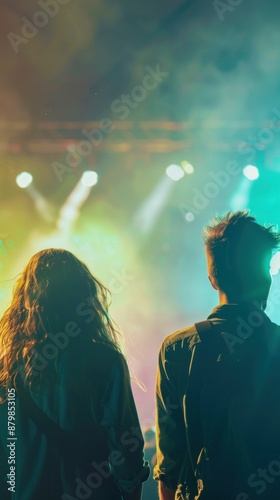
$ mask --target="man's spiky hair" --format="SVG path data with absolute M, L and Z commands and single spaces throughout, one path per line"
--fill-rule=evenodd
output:
M 239 287 L 238 274 L 238 268 L 242 273 L 251 266 L 255 265 L 256 271 L 262 255 L 278 247 L 280 242 L 280 234 L 275 230 L 273 226 L 263 226 L 257 223 L 255 217 L 251 216 L 249 211 L 238 211 L 234 213 L 229 212 L 224 216 L 215 217 L 212 223 L 204 229 L 203 236 L 205 244 L 212 261 L 211 273 L 220 289 L 226 291 L 230 288 L 235 290 Z

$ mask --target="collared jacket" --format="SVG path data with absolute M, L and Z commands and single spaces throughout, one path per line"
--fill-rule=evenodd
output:
M 11 454 L 8 445 L 13 440 L 8 440 L 8 401 L 0 405 L 0 423 L 1 463 L 9 463 L 10 458 L 16 459 L 7 467 L 15 466 L 15 488 L 11 488 L 11 484 L 1 478 L 0 496 L 2 500 L 9 498 L 13 500 L 70 500 L 91 499 L 106 500 L 112 497 L 103 493 L 101 487 L 110 476 L 120 492 L 132 492 L 138 484 L 146 480 L 149 475 L 149 465 L 144 460 L 143 448 L 144 443 L 130 384 L 130 378 L 126 362 L 122 354 L 108 347 L 92 342 L 83 353 L 83 361 L 78 364 L 79 352 L 78 344 L 72 360 L 62 355 L 54 378 L 48 375 L 48 366 L 44 370 L 39 390 L 30 388 L 30 394 L 36 405 L 64 432 L 77 432 L 80 437 L 73 450 L 63 450 L 52 441 L 26 414 L 21 403 L 20 397 L 15 396 L 15 428 L 14 437 L 15 448 Z M 73 369 L 76 363 L 80 369 Z
M 157 464 L 154 470 L 154 479 L 162 481 L 169 489 L 177 490 L 176 499 L 239 500 L 250 500 L 258 498 L 263 493 L 262 500 L 276 500 L 275 491 L 280 491 L 280 479 L 272 475 L 269 479 L 259 478 L 258 469 L 278 459 L 278 468 L 280 476 L 280 382 L 279 329 L 255 304 L 247 303 L 222 305 L 215 308 L 207 318 L 220 336 L 222 348 L 215 353 L 218 362 L 225 351 L 229 354 L 229 358 L 244 366 L 245 377 L 240 386 L 240 396 L 243 387 L 250 387 L 250 393 L 245 401 L 244 408 L 242 435 L 238 444 L 241 450 L 245 442 L 251 453 L 251 465 L 243 478 L 241 467 L 242 452 L 238 453 L 238 457 L 234 456 L 234 450 L 228 450 L 228 456 L 224 456 L 219 466 L 220 477 L 226 474 L 228 467 L 234 468 L 236 480 L 236 496 L 229 490 L 226 495 L 219 493 L 219 481 L 215 485 L 215 495 L 208 495 L 197 473 L 199 460 L 206 447 L 209 429 L 216 433 L 216 439 L 223 435 L 222 421 L 228 423 L 231 417 L 230 392 L 231 388 L 218 382 L 216 386 L 208 386 L 206 395 L 203 389 L 211 377 L 203 363 L 205 358 L 201 354 L 201 340 L 194 325 L 167 336 L 160 349 L 156 388 L 157 424 Z M 196 369 L 196 381 L 195 390 L 189 391 L 190 374 Z M 251 400 L 254 394 L 255 404 L 247 409 L 246 402 Z

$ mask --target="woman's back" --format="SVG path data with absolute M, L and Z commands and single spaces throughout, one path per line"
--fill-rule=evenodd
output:
M 24 345 L 17 360 L 17 372 L 15 377 L 9 381 L 9 387 L 16 390 L 15 409 L 15 450 L 16 486 L 11 498 L 15 500 L 97 499 L 121 498 L 119 491 L 131 491 L 147 477 L 149 470 L 143 461 L 143 439 L 131 390 L 129 373 L 125 359 L 107 331 L 102 339 L 108 320 L 106 308 L 96 296 L 87 298 L 82 303 L 80 294 L 77 306 L 69 308 L 64 296 L 64 310 L 56 309 L 57 318 L 50 331 L 46 331 L 42 340 L 36 344 L 36 334 L 32 353 L 29 357 L 30 363 L 26 363 Z M 0 439 L 9 473 L 9 449 L 7 445 L 8 400 L 0 405 Z M 26 375 L 26 366 L 31 367 L 32 384 Z M 52 313 L 49 302 L 44 299 L 44 310 Z M 1 498 L 5 498 L 9 484 L 5 484 Z M 88 300 L 87 311 L 85 305 Z

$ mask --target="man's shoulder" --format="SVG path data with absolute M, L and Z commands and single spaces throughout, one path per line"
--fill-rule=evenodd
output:
M 194 325 L 178 330 L 173 333 L 168 335 L 164 340 L 162 344 L 163 348 L 168 351 L 175 351 L 179 349 L 190 349 L 192 346 L 200 341 L 196 328 Z

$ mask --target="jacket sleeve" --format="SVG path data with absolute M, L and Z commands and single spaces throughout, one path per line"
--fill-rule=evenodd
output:
M 148 463 L 144 461 L 144 441 L 140 426 L 131 388 L 129 371 L 124 357 L 121 355 L 117 357 L 111 371 L 103 400 L 103 417 L 100 425 L 105 429 L 108 441 L 110 454 L 109 459 L 110 467 L 116 483 L 120 489 L 125 492 L 130 493 L 142 482 L 148 479 L 150 471 Z
M 170 346 L 166 347 L 164 342 L 159 353 L 159 357 L 156 384 L 156 416 L 157 438 L 157 463 L 154 472 L 154 479 L 161 481 L 169 488 L 176 490 L 179 480 L 182 464 L 186 462 L 187 450 L 186 430 L 183 411 L 182 398 L 179 379 L 180 353 L 175 351 L 180 350 L 180 346 Z M 185 360 L 185 365 L 187 368 L 187 360 Z M 176 357 L 178 353 L 179 359 Z

